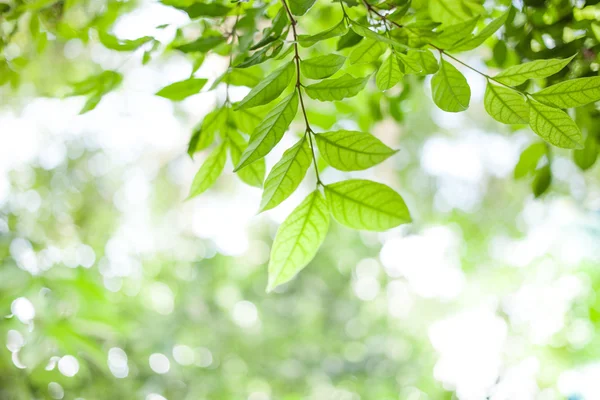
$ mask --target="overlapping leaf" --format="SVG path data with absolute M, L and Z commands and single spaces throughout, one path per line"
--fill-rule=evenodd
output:
M 236 109 L 246 108 L 250 108 L 262 105 L 267 104 L 277 98 L 293 81 L 295 74 L 295 68 L 293 62 L 290 61 L 273 72 L 269 75 L 249 92 L 243 100 L 237 105 Z
M 315 137 L 320 153 L 327 163 L 338 170 L 349 171 L 364 170 L 380 163 L 397 152 L 384 144 L 380 140 L 368 133 L 354 131 L 340 130 L 341 131 L 328 132 L 317 134 Z
M 342 36 L 349 30 L 344 20 L 341 20 L 338 24 L 331 28 L 319 33 L 312 35 L 299 35 L 298 40 L 301 46 L 306 47 L 312 46 L 320 41 L 335 37 Z
M 281 159 L 272 169 L 265 182 L 261 203 L 260 210 L 265 211 L 275 207 L 289 197 L 296 189 L 304 178 L 312 160 L 312 153 L 307 138 L 304 137 L 284 153 Z
M 444 26 L 441 28 L 441 33 L 434 38 L 431 42 L 436 46 L 445 49 L 452 47 L 452 46 L 470 36 L 472 32 L 475 28 L 480 17 L 477 16 L 460 23 Z
M 376 84 L 379 90 L 385 91 L 391 88 L 397 84 L 401 79 L 403 75 L 401 71 L 399 66 L 398 61 L 394 53 L 390 53 L 386 59 L 383 62 L 378 71 L 376 75 Z
M 204 192 L 213 185 L 223 170 L 226 160 L 226 156 L 227 142 L 223 142 L 209 155 L 196 174 L 193 180 L 188 198 L 194 197 Z
M 600 100 L 600 77 L 589 77 L 587 78 L 579 78 L 558 83 L 533 94 L 532 95 L 535 99 L 542 103 L 555 106 L 561 108 L 569 108 L 582 106 Z
M 322 101 L 330 101 L 341 100 L 348 97 L 352 97 L 358 94 L 365 86 L 368 80 L 369 76 L 361 78 L 356 78 L 348 74 L 345 74 L 338 78 L 324 80 L 318 83 L 310 85 L 305 88 L 307 95 L 312 98 Z
M 477 34 L 458 43 L 451 48 L 452 51 L 467 51 L 472 50 L 476 48 L 482 44 L 490 37 L 501 27 L 505 24 L 507 18 L 509 13 L 505 12 L 503 15 L 495 19 L 488 24 Z
M 325 186 L 325 192 L 329 208 L 337 221 L 350 228 L 377 231 L 383 231 L 411 221 L 410 213 L 404 201 L 400 195 L 384 184 L 366 180 L 353 179 L 335 183 Z
M 280 141 L 296 114 L 298 107 L 298 97 L 296 92 L 293 92 L 267 114 L 265 118 L 257 127 L 251 136 L 250 141 L 248 146 L 242 155 L 240 160 L 235 169 L 237 171 L 251 163 L 267 155 L 276 144 Z
M 498 121 L 507 124 L 523 124 L 528 122 L 529 118 L 529 108 L 525 100 L 522 95 L 515 91 L 501 86 L 494 85 L 488 82 L 484 98 L 484 106 L 489 115 Z
M 563 111 L 557 108 L 551 107 L 535 101 L 528 101 L 530 112 L 529 122 L 533 131 L 548 142 L 558 147 L 572 149 L 579 148 L 583 148 L 581 132 L 573 120 Z
M 568 65 L 574 56 L 566 59 L 559 59 L 537 60 L 509 67 L 504 70 L 495 76 L 494 79 L 507 85 L 514 86 L 520 85 L 529 79 L 538 79 L 550 76 L 558 72 Z
M 448 112 L 458 112 L 466 110 L 469 105 L 471 92 L 468 83 L 463 75 L 451 64 L 441 59 L 440 69 L 433 77 L 431 81 L 432 93 L 433 99 L 436 105 L 441 109 Z
M 248 166 L 237 171 L 237 174 L 241 180 L 249 185 L 260 188 L 263 184 L 266 168 L 264 159 L 259 159 L 249 165 Z M 228 132 L 229 146 L 232 163 L 236 166 L 238 164 L 244 151 L 247 148 L 248 144 L 242 135 L 231 129 Z
M 269 277 L 267 291 L 271 291 L 276 287 L 290 280 L 312 260 L 325 238 L 328 230 L 330 216 L 324 196 L 316 189 L 289 215 L 279 228 L 272 247 L 268 270 Z
M 384 44 L 380 42 L 371 39 L 367 39 L 354 49 L 352 51 L 349 56 L 349 60 L 350 64 L 363 63 L 371 63 L 377 61 L 385 52 L 388 47 Z
M 302 74 L 306 77 L 312 79 L 322 79 L 330 77 L 338 71 L 344 64 L 346 60 L 346 57 L 335 54 L 330 54 L 328 55 L 318 56 L 302 60 L 300 65 Z

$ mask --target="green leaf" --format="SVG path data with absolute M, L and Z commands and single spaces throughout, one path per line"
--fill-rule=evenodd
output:
M 342 36 L 346 34 L 348 30 L 344 20 L 341 20 L 338 24 L 331 28 L 319 33 L 312 35 L 299 35 L 298 40 L 301 46 L 306 47 L 311 46 L 320 41 L 335 37 Z
M 316 0 L 289 0 L 289 6 L 291 11 L 293 15 L 300 16 L 304 15 L 314 4 Z
M 201 194 L 213 185 L 222 172 L 226 161 L 226 155 L 227 143 L 223 142 L 209 155 L 196 174 L 193 180 L 188 198 L 189 199 Z
M 251 186 L 261 188 L 263 184 L 266 168 L 264 159 L 261 159 L 236 172 L 241 180 Z M 248 144 L 244 138 L 237 132 L 231 129 L 228 132 L 230 153 L 232 162 L 235 166 L 239 161 L 242 154 L 247 147 Z
M 350 228 L 377 231 L 383 231 L 411 221 L 410 213 L 402 197 L 386 185 L 372 181 L 353 179 L 324 186 L 329 208 L 337 221 Z
M 180 101 L 188 97 L 199 93 L 206 83 L 208 79 L 196 78 L 190 78 L 182 81 L 176 82 L 165 87 L 158 91 L 155 95 L 169 99 L 175 101 Z
M 308 96 L 314 99 L 322 101 L 328 101 L 341 100 L 348 97 L 352 97 L 358 94 L 365 86 L 370 76 L 368 76 L 361 78 L 355 78 L 347 73 L 338 78 L 324 80 L 318 83 L 307 86 L 305 89 Z
M 552 180 L 552 176 L 551 172 L 550 165 L 547 165 L 536 171 L 536 174 L 532 183 L 532 188 L 535 198 L 537 198 L 544 194 L 550 186 Z
M 217 3 L 204 4 L 202 3 L 195 3 L 188 7 L 182 8 L 188 15 L 191 19 L 202 17 L 218 17 L 227 15 L 231 10 L 231 8 L 225 6 Z
M 188 154 L 192 157 L 197 152 L 209 147 L 214 142 L 215 133 L 225 131 L 227 123 L 227 118 L 228 108 L 219 108 L 208 113 L 204 118 L 201 124 L 196 128 L 194 130 L 188 146 Z
M 370 29 L 355 22 L 352 22 L 351 29 L 358 35 L 374 40 L 378 42 L 384 43 L 389 45 L 403 50 L 408 49 L 406 45 L 382 35 Z
M 235 172 L 268 154 L 272 149 L 281 139 L 297 113 L 298 105 L 298 96 L 296 92 L 293 92 L 269 112 L 261 123 L 257 127 L 251 136 L 249 144 L 242 156 L 234 171 Z
M 526 124 L 529 120 L 529 108 L 525 100 L 521 94 L 511 89 L 494 85 L 488 82 L 486 89 L 484 100 L 484 106 L 489 115 L 501 123 L 510 124 Z
M 403 75 L 400 69 L 395 53 L 391 52 L 388 56 L 383 62 L 380 67 L 376 75 L 376 84 L 379 90 L 385 91 L 391 88 L 397 84 L 401 79 Z
M 370 63 L 375 62 L 384 54 L 388 47 L 384 44 L 371 39 L 367 39 L 362 43 L 354 49 L 352 51 L 349 56 L 350 64 L 363 63 Z
M 571 149 L 576 148 L 583 148 L 581 143 L 582 139 L 581 133 L 575 122 L 562 110 L 539 103 L 535 101 L 529 100 L 528 103 L 530 107 L 530 125 L 533 131 L 548 142 L 558 147 Z
M 349 171 L 363 170 L 369 168 L 382 162 L 398 151 L 387 146 L 374 136 L 368 133 L 353 131 L 341 130 L 330 132 L 320 133 L 315 135 L 316 142 L 319 149 L 320 153 L 327 163 L 338 170 Z
M 221 36 L 210 36 L 206 37 L 201 37 L 196 40 L 192 42 L 180 45 L 174 46 L 174 49 L 178 50 L 184 53 L 189 53 L 200 52 L 205 53 L 223 43 L 226 41 L 226 38 Z
M 399 54 L 401 60 L 404 64 L 406 68 L 406 73 L 413 73 L 423 75 L 434 74 L 439 70 L 439 66 L 438 62 L 432 53 L 427 50 L 418 50 L 410 49 L 406 55 L 402 54 Z
M 295 68 L 293 62 L 290 61 L 267 76 L 267 77 L 251 90 L 237 106 L 236 109 L 246 108 L 250 108 L 270 103 L 272 101 L 278 97 L 289 85 L 294 80 L 295 74 Z
M 561 108 L 569 108 L 582 106 L 600 100 L 600 77 L 588 77 L 564 81 L 551 86 L 532 94 L 533 98 L 545 104 L 555 106 Z
M 484 9 L 477 1 L 471 0 L 429 0 L 429 14 L 433 20 L 445 24 L 456 24 L 462 22 L 471 18 L 475 15 L 480 15 Z
M 509 67 L 494 77 L 495 80 L 510 86 L 516 86 L 523 83 L 529 79 L 538 79 L 550 76 L 558 72 L 568 65 L 575 55 L 566 59 L 558 59 L 538 60 Z
M 264 78 L 260 67 L 256 67 L 252 68 L 242 68 L 244 69 L 233 68 L 227 71 L 217 79 L 215 81 L 209 90 L 215 89 L 220 83 L 228 83 L 234 86 L 243 86 L 252 88 L 259 84 Z
M 279 228 L 274 241 L 268 268 L 268 281 L 267 292 L 284 283 L 289 281 L 313 259 L 326 236 L 329 226 L 330 217 L 324 197 L 319 191 L 315 190 L 289 215 Z
M 466 110 L 469 105 L 471 92 L 467 81 L 463 75 L 451 64 L 442 59 L 440 65 L 440 69 L 433 77 L 431 81 L 432 93 L 433 99 L 436 105 L 441 109 L 448 112 L 458 112 Z
M 450 49 L 453 51 L 467 51 L 472 50 L 478 47 L 486 41 L 490 37 L 501 27 L 505 24 L 509 14 L 507 10 L 503 15 L 492 21 L 488 24 L 477 34 L 458 43 Z
M 472 32 L 475 28 L 480 17 L 476 15 L 475 17 L 459 23 L 442 27 L 441 33 L 431 42 L 436 46 L 440 48 L 445 49 L 452 47 L 452 46 L 470 36 Z
M 532 144 L 528 147 L 522 152 L 516 165 L 514 169 L 514 179 L 520 179 L 529 175 L 534 174 L 543 156 L 547 155 L 547 146 L 545 142 L 537 142 Z
M 363 38 L 362 36 L 358 35 L 354 32 L 354 31 L 350 30 L 348 32 L 339 39 L 335 50 L 339 51 L 345 48 L 349 48 L 354 46 L 358 44 Z
M 248 134 L 252 134 L 258 125 L 263 121 L 266 114 L 261 108 L 260 110 L 255 108 L 256 109 L 243 109 L 237 110 L 233 112 L 233 118 L 238 129 L 242 132 Z
M 592 134 L 588 134 L 585 142 L 585 146 L 583 149 L 574 151 L 573 158 L 575 163 L 580 169 L 584 171 L 592 167 L 595 163 L 598 157 L 598 154 L 600 150 L 600 145 L 597 140 Z
M 293 146 L 285 151 L 281 159 L 272 169 L 265 182 L 260 209 L 261 212 L 274 208 L 290 196 L 297 188 L 304 178 L 312 160 L 312 153 L 306 136 L 305 136 Z
M 99 29 L 98 35 L 100 42 L 107 48 L 112 50 L 121 51 L 133 51 L 152 40 L 154 39 L 150 36 L 146 36 L 136 39 L 132 40 L 124 39 L 120 39 L 115 36 L 105 32 Z
M 330 55 L 319 56 L 303 60 L 300 65 L 301 71 L 304 76 L 311 79 L 320 79 L 327 78 L 336 73 L 345 63 L 346 57 L 335 54 L 328 54 Z

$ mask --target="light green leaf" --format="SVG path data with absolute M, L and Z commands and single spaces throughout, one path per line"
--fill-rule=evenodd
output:
M 448 112 L 458 112 L 466 110 L 469 105 L 471 92 L 467 81 L 463 75 L 451 64 L 442 59 L 440 65 L 440 69 L 432 78 L 431 83 L 433 99 L 436 105 L 441 109 Z
M 341 131 L 328 132 L 316 134 L 315 137 L 320 153 L 327 163 L 338 170 L 349 171 L 364 170 L 380 163 L 388 158 L 397 152 L 387 146 L 374 136 L 368 133 L 354 131 L 340 130 Z
M 307 86 L 305 89 L 309 97 L 322 101 L 328 101 L 341 100 L 348 97 L 352 97 L 358 94 L 365 86 L 370 76 L 368 76 L 361 78 L 355 78 L 347 73 L 338 78 L 324 80 L 318 83 Z
M 508 17 L 509 12 L 507 11 L 501 16 L 495 19 L 488 24 L 477 34 L 472 37 L 465 39 L 457 44 L 450 49 L 458 52 L 472 50 L 478 47 L 486 41 L 490 37 L 500 28 L 504 25 Z
M 264 187 L 261 203 L 260 212 L 274 208 L 290 196 L 297 188 L 304 178 L 312 160 L 312 154 L 306 135 L 284 153 L 281 159 L 273 168 L 267 177 Z
M 349 56 L 350 64 L 363 63 L 371 63 L 377 61 L 380 57 L 387 49 L 386 45 L 380 42 L 370 39 L 364 41 L 354 49 L 352 51 Z
M 249 185 L 260 188 L 262 187 L 266 169 L 265 163 L 264 159 L 259 159 L 241 170 L 237 171 L 237 174 L 241 180 Z M 230 140 L 229 146 L 232 163 L 235 165 L 240 161 L 241 156 L 248 145 L 245 139 L 239 133 L 231 129 L 228 132 L 228 137 Z
M 372 181 L 352 179 L 325 186 L 325 192 L 330 210 L 337 221 L 350 228 L 377 231 L 383 231 L 411 221 L 410 213 L 402 197 L 386 185 Z
M 311 79 L 320 79 L 327 78 L 336 73 L 345 63 L 346 57 L 335 54 L 328 54 L 330 55 L 319 56 L 303 60 L 300 65 L 301 71 L 304 76 Z
M 400 53 L 401 61 L 405 64 L 405 73 L 415 73 L 421 75 L 435 74 L 439 70 L 439 66 L 438 62 L 432 53 L 427 50 L 416 50 L 410 49 L 406 55 Z
M 314 4 L 316 0 L 289 0 L 289 6 L 291 11 L 293 15 L 300 16 L 304 15 Z
M 276 144 L 280 141 L 296 114 L 298 107 L 298 96 L 296 92 L 293 92 L 269 112 L 261 123 L 257 127 L 251 136 L 249 144 L 236 167 L 234 172 L 263 157 L 269 153 Z
M 390 53 L 386 59 L 383 62 L 378 71 L 376 75 L 376 84 L 379 90 L 385 91 L 391 88 L 397 84 L 401 79 L 403 75 L 399 67 L 397 58 L 394 53 Z
M 265 110 L 254 108 L 256 109 L 243 109 L 237 110 L 233 112 L 233 118 L 238 129 L 242 132 L 248 134 L 252 134 L 258 125 L 263 121 L 266 114 Z
M 264 78 L 261 68 L 257 66 L 256 67 L 244 68 L 233 68 L 227 71 L 217 79 L 215 81 L 209 90 L 215 89 L 220 83 L 228 83 L 234 86 L 243 86 L 252 88 L 259 84 Z
M 462 22 L 471 18 L 475 15 L 479 15 L 483 12 L 483 8 L 478 1 L 470 0 L 429 0 L 429 14 L 433 20 L 445 24 L 456 24 Z
M 509 67 L 494 77 L 495 80 L 507 85 L 512 86 L 520 85 L 529 79 L 538 79 L 550 76 L 558 72 L 568 65 L 575 55 L 566 59 L 558 59 L 538 60 Z
M 169 99 L 175 101 L 180 101 L 188 97 L 199 93 L 206 83 L 208 79 L 196 78 L 190 78 L 169 85 L 165 87 L 158 91 L 155 95 Z
M 510 124 L 524 124 L 528 122 L 529 118 L 529 108 L 522 95 L 515 91 L 504 87 L 494 85 L 488 82 L 486 89 L 484 100 L 484 106 L 489 115 L 501 123 Z
M 547 155 L 547 144 L 544 142 L 537 142 L 532 144 L 528 147 L 522 152 L 516 165 L 514 169 L 514 178 L 519 179 L 531 174 L 535 172 L 543 156 Z
M 418 74 L 422 71 L 422 67 L 418 61 L 413 58 L 410 58 L 406 55 L 398 52 L 397 57 L 401 71 L 406 74 Z
M 227 123 L 227 117 L 228 109 L 223 107 L 212 111 L 205 116 L 201 124 L 196 128 L 194 130 L 188 146 L 188 154 L 192 157 L 197 152 L 206 148 L 212 144 L 216 133 L 225 131 Z
M 406 45 L 382 35 L 370 29 L 355 22 L 352 22 L 351 28 L 356 34 L 379 42 L 384 43 L 389 45 L 403 50 L 408 49 Z
M 322 32 L 318 33 L 314 35 L 299 35 L 298 40 L 301 46 L 306 47 L 311 46 L 320 41 L 335 37 L 342 36 L 348 31 L 347 27 L 344 20 L 341 20 L 338 24 L 331 28 Z
M 188 198 L 188 199 L 201 194 L 213 185 L 223 170 L 226 160 L 226 155 L 227 143 L 224 142 L 216 148 L 213 151 L 207 158 L 196 174 L 193 180 Z
M 293 62 L 290 61 L 270 74 L 249 92 L 243 100 L 237 105 L 236 109 L 255 107 L 269 103 L 278 97 L 289 85 L 294 80 L 295 74 L 295 68 Z
M 558 147 L 571 149 L 576 148 L 583 149 L 582 140 L 582 134 L 574 121 L 562 110 L 539 103 L 535 101 L 529 100 L 528 103 L 530 107 L 530 125 L 533 131 L 548 142 Z
M 595 163 L 598 157 L 598 153 L 600 152 L 600 145 L 597 140 L 592 134 L 588 134 L 585 143 L 585 147 L 580 150 L 575 150 L 573 156 L 575 163 L 580 169 L 584 171 L 592 167 Z
M 438 47 L 443 49 L 450 48 L 458 42 L 465 39 L 466 37 L 470 37 L 472 32 L 475 28 L 480 17 L 476 15 L 475 17 L 459 23 L 442 27 L 441 33 L 431 42 Z
M 325 199 L 319 191 L 315 190 L 289 215 L 279 228 L 274 241 L 268 268 L 269 279 L 267 288 L 267 292 L 284 283 L 289 281 L 313 259 L 326 236 L 329 226 L 329 213 Z
M 133 51 L 137 49 L 146 43 L 147 43 L 153 39 L 151 36 L 146 36 L 136 39 L 132 40 L 126 39 L 120 39 L 114 36 L 99 29 L 98 34 L 100 42 L 107 48 L 112 50 L 121 51 Z
M 174 49 L 178 50 L 182 52 L 187 53 L 200 52 L 205 53 L 226 41 L 225 37 L 219 36 L 209 36 L 207 37 L 201 37 L 196 40 L 192 42 L 180 45 L 174 46 Z
M 585 78 L 580 78 L 561 82 L 546 88 L 536 93 L 532 94 L 533 98 L 545 104 L 555 106 L 561 108 L 569 108 L 582 106 L 600 100 L 600 77 L 589 77 Z

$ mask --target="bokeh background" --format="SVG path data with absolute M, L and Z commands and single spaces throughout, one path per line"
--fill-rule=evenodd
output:
M 446 114 L 431 105 L 428 82 L 411 82 L 384 96 L 370 91 L 342 104 L 310 107 L 309 119 L 321 128 L 368 129 L 400 153 L 370 171 L 351 174 L 385 182 L 403 194 L 415 222 L 384 233 L 353 232 L 333 223 L 325 243 L 314 261 L 294 280 L 268 296 L 265 291 L 269 250 L 278 225 L 314 186 L 310 172 L 299 192 L 273 211 L 257 215 L 261 191 L 238 182 L 230 164 L 212 191 L 184 202 L 193 176 L 206 155 L 201 153 L 193 160 L 185 153 L 190 133 L 199 120 L 225 98 L 224 86 L 176 103 L 153 95 L 160 88 L 191 75 L 193 61 L 170 51 L 141 66 L 142 50 L 125 54 L 74 38 L 28 63 L 18 88 L 0 87 L 0 399 L 109 399 L 386 400 L 459 399 L 463 400 L 600 399 L 600 298 L 600 165 L 582 173 L 565 151 L 553 153 L 551 189 L 543 196 L 534 199 L 529 181 L 512 178 L 520 152 L 537 138 L 527 128 L 511 130 L 494 122 L 483 110 L 484 79 L 463 68 L 473 92 L 471 109 L 461 114 Z M 127 40 L 149 35 L 166 45 L 189 20 L 185 13 L 152 1 L 143 2 L 116 20 L 112 33 Z M 95 110 L 79 116 L 85 97 L 49 98 L 61 93 L 61 82 L 77 80 L 100 68 L 117 70 L 124 75 L 122 86 L 104 97 Z M 195 75 L 215 80 L 227 67 L 227 58 L 210 54 Z M 266 161 L 271 167 L 302 128 L 298 122 Z M 486 71 L 486 51 L 464 56 L 469 63 Z M 332 182 L 350 175 L 325 168 L 321 179 Z M 231 87 L 232 99 L 240 100 L 249 89 Z M 14 60 L 23 54 L 18 47 L 9 49 Z

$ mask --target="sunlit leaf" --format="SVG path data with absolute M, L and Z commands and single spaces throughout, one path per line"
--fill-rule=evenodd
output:
M 361 78 L 356 78 L 348 74 L 345 74 L 338 78 L 324 80 L 318 83 L 307 86 L 305 89 L 309 97 L 322 101 L 328 101 L 341 100 L 348 97 L 352 97 L 358 94 L 365 86 L 370 76 L 368 76 Z
M 408 47 L 401 43 L 386 36 L 380 34 L 366 27 L 355 22 L 352 22 L 351 29 L 357 34 L 364 37 L 401 49 L 407 49 Z
M 441 28 L 441 33 L 434 38 L 432 42 L 435 46 L 445 49 L 452 47 L 452 46 L 470 36 L 472 32 L 475 28 L 480 17 L 477 16 L 460 23 L 444 26 Z
M 174 46 L 175 49 L 185 53 L 201 52 L 203 53 L 208 51 L 225 42 L 225 37 L 219 36 L 210 36 L 206 37 L 201 37 L 196 40 L 192 42 L 180 45 Z
M 341 20 L 338 24 L 331 28 L 319 33 L 312 35 L 299 35 L 298 40 L 301 46 L 308 47 L 313 45 L 323 40 L 335 37 L 342 36 L 349 30 L 344 20 Z
M 195 128 L 188 146 L 188 154 L 192 157 L 197 152 L 209 147 L 214 142 L 215 133 L 224 131 L 226 127 L 228 109 L 224 108 L 219 108 L 207 114 L 197 128 Z
M 211 153 L 204 162 L 196 174 L 193 180 L 188 198 L 188 199 L 197 196 L 204 192 L 214 184 L 222 172 L 226 161 L 226 152 L 227 146 L 225 141 L 216 148 Z
M 529 120 L 532 130 L 541 137 L 550 143 L 558 147 L 573 149 L 578 148 L 583 148 L 582 141 L 582 136 L 580 130 L 572 119 L 563 111 L 557 108 L 552 107 L 530 100 L 528 102 L 530 110 L 530 116 Z
M 353 131 L 342 130 L 332 132 L 318 133 L 315 137 L 320 153 L 327 163 L 338 170 L 349 171 L 364 170 L 380 163 L 397 152 L 384 144 L 374 136 L 368 133 Z
M 371 39 L 367 39 L 354 49 L 352 51 L 349 56 L 350 64 L 363 63 L 371 63 L 377 61 L 385 52 L 388 47 L 384 44 Z
M 410 213 L 404 201 L 400 195 L 384 184 L 366 180 L 352 179 L 324 186 L 329 208 L 337 221 L 346 226 L 355 229 L 378 231 L 383 231 L 411 221 Z
M 482 3 L 475 0 L 430 0 L 428 3 L 430 16 L 434 20 L 446 24 L 456 24 L 468 20 L 476 15 L 480 15 L 483 11 Z
M 555 106 L 561 108 L 569 108 L 582 106 L 600 100 L 600 77 L 588 77 L 564 81 L 551 86 L 532 94 L 533 98 L 545 104 Z
M 172 100 L 176 101 L 180 101 L 188 97 L 199 93 L 206 83 L 208 79 L 196 78 L 190 78 L 185 80 L 173 83 L 163 88 L 156 93 L 157 96 L 163 97 Z
M 279 228 L 274 241 L 268 268 L 269 276 L 267 291 L 271 291 L 276 287 L 290 280 L 312 260 L 325 238 L 329 227 L 329 213 L 325 199 L 319 191 L 315 190 L 289 215 Z
M 342 67 L 347 57 L 335 54 L 328 54 L 330 55 L 319 56 L 303 60 L 300 65 L 302 74 L 306 77 L 312 79 L 320 79 L 327 78 L 334 74 Z
M 397 84 L 401 79 L 403 75 L 398 64 L 398 60 L 394 53 L 390 53 L 386 59 L 382 63 L 376 75 L 376 84 L 379 90 L 385 91 L 391 88 Z
M 306 135 L 284 153 L 281 159 L 272 169 L 265 181 L 260 210 L 265 211 L 275 207 L 289 197 L 296 189 L 304 178 L 312 160 L 312 153 Z
M 316 0 L 289 0 L 289 6 L 291 11 L 293 15 L 301 16 L 303 15 L 312 7 Z
M 413 73 L 421 75 L 435 74 L 439 69 L 439 65 L 434 55 L 429 50 L 418 50 L 410 49 L 406 55 L 400 54 L 401 58 L 400 59 L 404 64 L 406 68 L 405 73 Z
M 495 80 L 510 86 L 516 86 L 521 84 L 530 79 L 538 79 L 550 76 L 558 72 L 570 63 L 574 56 L 566 59 L 559 59 L 537 60 L 509 67 L 494 77 Z
M 537 142 L 532 144 L 528 147 L 522 152 L 516 165 L 514 169 L 514 178 L 519 179 L 529 175 L 533 174 L 537 168 L 539 163 L 543 156 L 547 155 L 547 144 L 543 142 Z
M 270 74 L 247 94 L 241 102 L 237 105 L 236 109 L 246 108 L 250 108 L 270 103 L 272 101 L 278 97 L 293 81 L 295 76 L 295 67 L 293 62 L 289 62 L 287 63 Z
M 280 140 L 294 118 L 296 114 L 298 106 L 298 94 L 294 92 L 284 99 L 268 113 L 264 119 L 251 135 L 249 144 L 242 156 L 234 171 L 237 171 L 255 161 L 267 155 Z
M 101 43 L 107 48 L 118 51 L 133 51 L 152 40 L 154 39 L 150 36 L 146 36 L 136 39 L 132 40 L 126 39 L 120 39 L 115 36 L 101 30 L 98 32 L 98 36 Z
M 433 77 L 431 81 L 432 93 L 433 99 L 436 105 L 441 109 L 448 112 L 458 112 L 466 110 L 469 105 L 471 92 L 468 83 L 463 75 L 451 64 L 442 59 L 439 71 Z
M 513 90 L 500 86 L 494 85 L 488 82 L 484 98 L 484 106 L 489 115 L 498 121 L 507 124 L 523 124 L 528 122 L 529 118 L 529 107 L 521 94 Z

